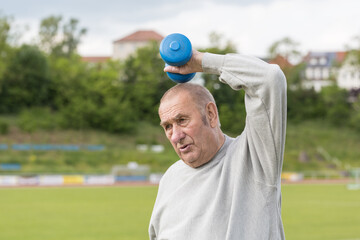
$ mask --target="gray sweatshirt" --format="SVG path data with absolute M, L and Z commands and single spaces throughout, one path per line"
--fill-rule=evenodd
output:
M 281 172 L 283 160 L 285 138 L 287 101 L 286 96 L 286 80 L 280 68 L 276 65 L 268 64 L 257 58 L 240 55 L 218 55 L 205 53 L 202 62 L 204 72 L 220 75 L 220 81 L 227 84 L 235 90 L 245 89 L 246 125 L 241 135 L 235 138 L 226 137 L 225 143 L 210 162 L 198 168 L 192 168 L 180 160 L 173 164 L 166 172 L 161 180 L 149 227 L 150 240 L 242 240 L 269 239 L 274 240 L 285 239 L 281 215 Z

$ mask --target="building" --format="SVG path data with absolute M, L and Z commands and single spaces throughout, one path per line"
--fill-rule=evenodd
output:
M 81 57 L 84 62 L 94 63 L 92 64 L 98 63 L 105 62 L 110 59 L 117 60 L 124 60 L 132 54 L 136 52 L 137 49 L 146 46 L 149 42 L 154 41 L 160 42 L 164 37 L 158 33 L 154 31 L 150 30 L 141 30 L 133 33 L 124 37 L 113 42 L 113 52 L 111 56 L 107 56 L 95 57 L 91 56 L 85 57 Z
M 93 67 L 96 66 L 101 66 L 101 63 L 104 63 L 111 59 L 111 56 L 83 56 L 81 59 L 82 61 L 87 63 L 88 65 Z
M 350 91 L 351 90 L 356 90 L 360 89 L 360 63 L 357 57 L 353 52 L 352 54 L 348 54 L 348 55 L 338 71 L 337 83 L 339 87 L 344 88 Z
M 309 88 L 314 88 L 315 91 L 320 91 L 322 87 L 328 86 L 336 82 L 337 74 L 341 63 L 344 61 L 346 53 L 344 52 L 309 52 L 304 59 L 306 65 L 305 70 L 303 76 L 303 83 L 304 87 Z
M 82 61 L 90 63 L 94 63 L 94 64 L 98 63 L 105 62 L 110 59 L 112 58 L 109 56 L 90 56 L 88 57 L 82 57 Z
M 120 60 L 124 60 L 125 59 L 135 52 L 138 48 L 146 46 L 151 41 L 156 41 L 160 43 L 161 41 L 164 37 L 156 32 L 154 31 L 147 31 L 141 30 L 143 31 L 137 31 L 129 35 L 117 40 L 113 42 L 113 52 L 112 59 Z
M 260 58 L 270 64 L 276 64 L 285 72 L 294 67 L 286 58 L 280 55 L 277 55 L 273 58 Z

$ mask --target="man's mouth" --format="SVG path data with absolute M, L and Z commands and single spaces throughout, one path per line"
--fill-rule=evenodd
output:
M 190 150 L 190 144 L 186 144 L 184 145 L 179 148 L 180 152 L 186 152 Z

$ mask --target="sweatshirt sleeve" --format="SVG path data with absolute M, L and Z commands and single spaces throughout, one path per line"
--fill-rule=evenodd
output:
M 255 180 L 270 185 L 274 185 L 279 184 L 283 159 L 285 140 L 287 103 L 286 90 L 286 80 L 284 75 L 278 65 L 269 64 L 257 58 L 253 57 L 235 54 L 220 55 L 205 53 L 203 59 L 202 65 L 205 73 L 211 73 L 220 75 L 219 80 L 224 83 L 228 84 L 232 89 L 237 90 L 244 89 L 245 93 L 246 121 L 246 125 L 244 130 L 248 143 L 251 161 L 254 172 Z

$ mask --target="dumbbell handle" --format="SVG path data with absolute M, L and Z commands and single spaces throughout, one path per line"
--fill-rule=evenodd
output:
M 170 72 L 184 74 L 192 73 L 197 72 L 203 72 L 202 63 L 202 59 L 204 54 L 205 53 L 194 50 L 193 51 L 192 58 L 188 61 L 186 65 L 180 66 L 173 66 L 166 64 L 166 66 L 164 69 L 165 72 Z
M 178 33 L 174 33 L 167 36 L 163 39 L 160 45 L 160 54 L 165 63 L 172 66 L 181 66 L 187 63 L 191 59 L 192 55 L 192 48 L 191 43 L 187 37 L 183 35 Z M 195 73 L 190 73 L 185 75 L 174 73 L 166 72 L 170 79 L 178 83 L 183 83 L 191 80 L 195 75 Z

